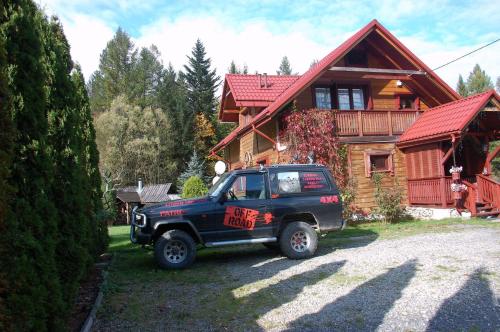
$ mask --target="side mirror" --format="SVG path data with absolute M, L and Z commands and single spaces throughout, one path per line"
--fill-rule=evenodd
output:
M 220 197 L 219 199 L 219 203 L 223 204 L 225 202 L 228 200 L 227 193 L 225 192 L 223 192 Z

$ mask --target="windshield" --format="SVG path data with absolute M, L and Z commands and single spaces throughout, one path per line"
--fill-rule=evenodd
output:
M 230 180 L 230 173 L 224 173 L 220 178 L 210 189 L 208 193 L 210 197 L 214 197 L 219 195 L 222 190 Z

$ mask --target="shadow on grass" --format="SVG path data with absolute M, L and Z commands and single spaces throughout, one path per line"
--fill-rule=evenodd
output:
M 495 299 L 495 295 L 490 288 L 487 278 L 488 273 L 483 269 L 477 269 L 468 279 L 458 292 L 443 303 L 436 314 L 429 323 L 427 331 L 500 331 L 500 308 L 498 305 L 498 299 Z

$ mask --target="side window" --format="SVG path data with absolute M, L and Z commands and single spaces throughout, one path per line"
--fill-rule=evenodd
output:
M 271 174 L 270 178 L 271 186 L 271 190 L 273 194 L 293 194 L 325 191 L 330 189 L 330 185 L 323 172 L 319 171 L 292 171 L 288 172 L 282 172 L 275 174 Z
M 266 199 L 266 194 L 263 174 L 244 174 L 236 177 L 227 194 L 228 200 L 243 200 L 262 199 Z
M 323 172 L 300 172 L 300 176 L 301 192 L 319 192 L 329 190 L 330 188 L 329 184 Z

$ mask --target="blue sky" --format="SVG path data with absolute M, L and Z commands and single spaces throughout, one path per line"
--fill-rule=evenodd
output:
M 232 58 L 241 66 L 246 64 L 251 72 L 262 72 L 275 73 L 282 56 L 287 55 L 295 71 L 304 72 L 313 59 L 320 59 L 339 44 L 374 18 L 378 20 L 427 64 L 433 68 L 500 37 L 500 20 L 492 18 L 498 11 L 499 1 L 435 1 L 417 0 L 381 1 L 249 1 L 245 0 L 221 1 L 93 0 L 38 0 L 40 5 L 50 14 L 56 14 L 61 18 L 71 45 L 73 58 L 81 64 L 87 78 L 97 67 L 100 53 L 119 25 L 131 35 L 137 46 L 157 45 L 165 64 L 171 62 L 176 69 L 181 69 L 196 39 L 202 40 L 219 74 L 223 76 Z M 495 81 L 500 74 L 500 42 L 436 72 L 454 87 L 459 73 L 467 76 L 475 63 L 479 63 Z

